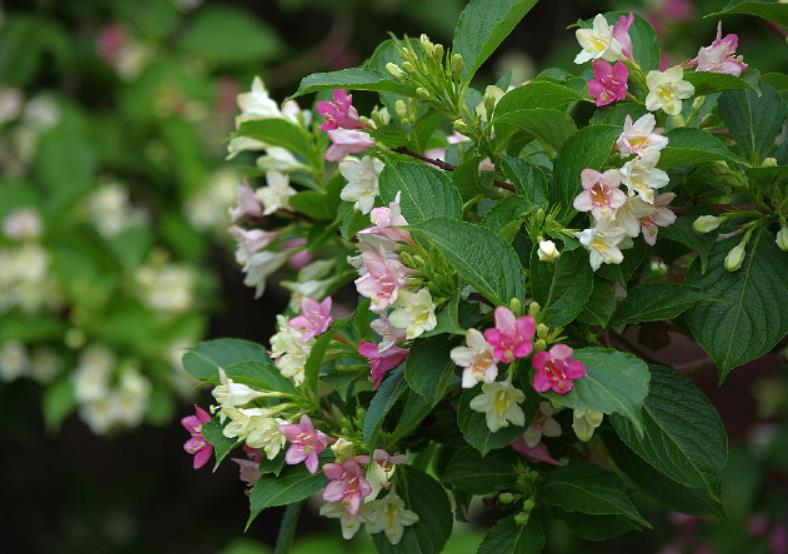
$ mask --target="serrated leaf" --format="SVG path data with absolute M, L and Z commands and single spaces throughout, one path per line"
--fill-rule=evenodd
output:
M 215 460 L 214 467 L 215 472 L 225 457 L 237 446 L 242 442 L 238 439 L 225 437 L 223 433 L 223 427 L 215 417 L 204 424 L 201 432 L 204 439 L 213 447 Z
M 483 457 L 474 448 L 466 447 L 459 450 L 449 461 L 440 478 L 444 484 L 455 489 L 476 495 L 481 495 L 512 488 L 517 478 L 515 466 L 518 458 L 511 452 L 493 452 Z
M 565 326 L 572 322 L 583 309 L 592 293 L 594 284 L 594 273 L 588 262 L 587 253 L 583 250 L 578 250 L 563 253 L 556 261 L 550 287 L 541 317 L 541 321 L 551 327 Z
M 788 272 L 788 255 L 779 250 L 775 243 L 774 235 L 767 231 L 763 230 L 754 235 L 750 241 L 742 267 L 737 272 L 729 272 L 724 269 L 724 257 L 740 241 L 740 237 L 733 237 L 716 243 L 711 252 L 708 270 L 704 276 L 698 267 L 691 267 L 685 283 L 712 297 L 714 301 L 697 303 L 686 312 L 685 317 L 694 338 L 713 360 L 719 369 L 721 381 L 725 379 L 731 370 L 766 353 L 776 345 L 788 331 L 788 297 L 785 293 L 784 279 Z
M 734 155 L 718 138 L 703 130 L 691 128 L 679 128 L 669 131 L 666 135 L 669 140 L 668 146 L 662 151 L 659 160 L 659 167 L 666 168 L 682 165 L 693 165 L 720 160 L 736 164 L 741 164 L 745 161 Z
M 468 444 L 478 451 L 483 457 L 490 451 L 508 446 L 516 437 L 525 431 L 525 427 L 510 425 L 492 433 L 487 426 L 485 414 L 472 410 L 469 405 L 470 401 L 482 392 L 478 387 L 474 389 L 466 389 L 460 398 L 457 416 L 457 421 L 463 436 Z
M 651 366 L 651 381 L 649 394 L 645 401 L 643 420 L 643 434 L 639 434 L 631 422 L 619 416 L 613 416 L 611 420 L 615 431 L 625 444 L 643 460 L 671 479 L 687 487 L 700 490 L 712 499 L 718 499 L 721 475 L 727 461 L 727 437 L 724 428 L 714 407 L 695 385 L 677 371 L 659 366 Z
M 315 73 L 301 79 L 297 92 L 291 97 L 295 98 L 307 94 L 324 90 L 331 90 L 339 88 L 344 88 L 350 90 L 360 90 L 384 92 L 406 95 L 412 92 L 412 88 L 396 80 L 391 76 L 369 68 L 356 67 L 329 72 Z
M 775 21 L 784 27 L 788 27 L 788 6 L 778 1 L 764 0 L 731 0 L 727 6 L 721 10 L 704 16 L 704 18 L 711 18 L 731 14 L 740 14 L 753 15 L 771 21 Z
M 642 408 L 649 389 L 650 374 L 647 364 L 635 356 L 626 352 L 596 347 L 575 350 L 573 357 L 585 365 L 587 371 L 585 376 L 575 381 L 571 391 L 563 395 L 551 392 L 545 393 L 553 405 L 586 410 L 596 410 L 608 414 L 619 414 L 628 420 L 639 433 L 642 429 L 643 421 Z
M 508 180 L 513 184 L 518 195 L 523 196 L 538 206 L 543 208 L 547 208 L 549 204 L 548 198 L 549 192 L 549 186 L 547 177 L 542 169 L 519 158 L 516 158 L 502 154 L 499 164 L 501 170 Z
M 592 294 L 582 311 L 578 315 L 577 320 L 590 325 L 597 325 L 603 328 L 607 327 L 614 310 L 615 304 L 614 288 L 613 284 L 606 280 L 595 277 Z
M 487 212 L 484 215 L 481 222 L 482 226 L 492 231 L 500 236 L 509 243 L 524 221 L 524 217 L 530 206 L 529 202 L 523 197 L 519 195 L 514 195 L 503 199 L 497 203 Z
M 392 161 L 387 163 L 379 178 L 380 197 L 386 205 L 394 200 L 400 192 L 400 203 L 403 215 L 409 224 L 418 224 L 437 217 L 460 219 L 462 214 L 462 199 L 448 176 L 439 170 L 420 163 Z
M 715 301 L 707 295 L 684 285 L 672 283 L 650 283 L 635 288 L 629 291 L 625 300 L 621 302 L 611 323 L 611 326 L 673 319 L 688 309 L 694 304 L 703 300 Z
M 731 90 L 723 92 L 719 97 L 717 104 L 719 113 L 736 142 L 736 146 L 746 160 L 756 167 L 766 157 L 782 129 L 786 116 L 786 106 L 778 92 L 764 83 L 759 83 L 759 91 L 749 90 Z
M 712 248 L 715 243 L 715 238 L 713 233 L 701 234 L 693 230 L 692 225 L 695 219 L 706 212 L 700 209 L 696 209 L 684 214 L 680 215 L 672 225 L 660 230 L 660 238 L 670 240 L 682 244 L 690 249 L 698 252 L 701 272 L 705 272 L 708 262 L 708 258 Z
M 399 366 L 390 372 L 374 395 L 365 416 L 363 434 L 365 444 L 372 450 L 375 446 L 386 416 L 391 410 L 408 388 L 404 375 L 404 366 Z
M 543 550 L 546 541 L 543 528 L 541 515 L 535 511 L 532 512 L 526 525 L 520 525 L 515 521 L 514 514 L 501 519 L 487 532 L 476 554 L 540 554 Z
M 442 399 L 449 384 L 454 376 L 455 366 L 449 356 L 451 350 L 454 343 L 444 336 L 437 336 L 415 341 L 406 360 L 404 372 L 405 378 L 411 389 L 433 404 Z
M 725 90 L 756 90 L 748 82 L 740 78 L 730 75 L 722 73 L 693 71 L 684 71 L 683 80 L 690 82 L 695 88 L 695 95 L 706 95 Z
M 535 80 L 510 90 L 502 97 L 496 106 L 493 121 L 495 122 L 497 118 L 503 118 L 506 114 L 518 110 L 539 108 L 548 109 L 561 109 L 573 102 L 582 101 L 592 102 L 591 97 L 586 93 L 579 92 L 562 84 L 547 80 Z
M 535 108 L 537 109 L 521 109 L 508 112 L 500 117 L 495 118 L 495 127 L 498 137 L 505 137 L 516 131 L 525 131 L 557 152 L 571 135 L 577 132 L 577 127 L 572 119 L 564 112 L 553 109 Z

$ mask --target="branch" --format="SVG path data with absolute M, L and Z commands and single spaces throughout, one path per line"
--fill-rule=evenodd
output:
M 453 165 L 437 159 L 429 158 L 411 150 L 406 147 L 400 147 L 394 149 L 395 152 L 415 158 L 425 162 L 446 171 L 453 171 L 457 169 L 457 167 Z M 515 188 L 512 184 L 498 180 L 494 180 L 493 184 L 498 187 L 509 191 L 514 192 Z

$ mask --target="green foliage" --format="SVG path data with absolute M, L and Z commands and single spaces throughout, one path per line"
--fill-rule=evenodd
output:
M 454 219 L 461 219 L 462 201 L 451 181 L 445 174 L 437 169 L 422 164 L 395 161 L 387 163 L 380 177 L 380 191 L 383 202 L 388 203 L 393 202 L 399 192 L 403 215 L 409 224 L 414 225 L 423 223 L 430 219 L 444 217 Z
M 781 130 L 786 117 L 786 108 L 785 103 L 777 92 L 771 86 L 761 83 L 758 91 L 750 90 L 735 90 L 727 91 L 720 95 L 718 102 L 720 115 L 736 141 L 736 146 L 744 158 L 754 165 L 758 165 L 768 154 Z
M 497 554 L 503 552 L 514 554 L 540 554 L 545 544 L 545 538 L 541 518 L 537 513 L 532 513 L 526 525 L 520 525 L 515 520 L 513 515 L 500 519 L 487 533 L 478 550 L 478 554 Z

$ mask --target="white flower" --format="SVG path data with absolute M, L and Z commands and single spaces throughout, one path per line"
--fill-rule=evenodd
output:
M 195 275 L 189 267 L 175 264 L 166 264 L 159 267 L 149 266 L 143 266 L 137 270 L 136 277 L 142 299 L 150 308 L 163 313 L 174 313 L 186 311 L 192 304 L 195 281 Z
M 659 133 L 660 130 L 655 130 L 656 123 L 655 116 L 649 113 L 642 116 L 633 123 L 631 116 L 628 113 L 625 117 L 624 129 L 622 133 L 616 141 L 616 147 L 623 158 L 633 154 L 640 156 L 644 155 L 648 151 L 653 150 L 660 151 L 668 145 L 668 138 Z
M 285 444 L 286 439 L 279 429 L 279 422 L 270 416 L 269 410 L 265 408 L 252 408 L 244 409 L 231 408 L 222 410 L 222 414 L 230 418 L 230 420 L 223 429 L 223 435 L 228 438 L 237 438 L 243 440 L 249 448 L 263 449 L 269 460 L 275 458 Z
M 31 209 L 24 208 L 12 212 L 6 217 L 3 223 L 3 231 L 9 237 L 16 240 L 23 240 L 36 238 L 41 234 L 42 228 L 42 223 L 38 213 Z
M 264 393 L 255 390 L 244 384 L 236 383 L 227 376 L 223 368 L 218 368 L 220 384 L 213 388 L 212 394 L 222 408 L 234 408 L 246 405 L 253 400 L 264 396 Z
M 592 437 L 596 428 L 603 422 L 604 413 L 594 410 L 589 410 L 575 409 L 573 412 L 573 419 L 572 428 L 578 439 L 584 442 L 588 442 Z
M 150 382 L 135 369 L 128 369 L 122 373 L 118 389 L 112 392 L 110 397 L 113 411 L 112 419 L 131 427 L 140 424 L 147 408 L 151 387 Z
M 31 377 L 37 381 L 44 384 L 51 382 L 54 377 L 59 373 L 63 366 L 63 361 L 55 350 L 47 347 L 40 347 L 33 351 L 30 368 Z
M 488 85 L 485 90 L 485 93 L 481 102 L 475 107 L 475 113 L 480 117 L 482 121 L 488 121 L 491 116 L 494 109 L 500 99 L 504 96 L 505 92 L 495 85 Z
M 626 230 L 609 219 L 604 219 L 597 222 L 596 226 L 592 228 L 584 230 L 578 234 L 578 238 L 581 243 L 590 253 L 590 265 L 596 271 L 600 267 L 602 263 L 609 264 L 620 264 L 623 260 L 623 254 L 620 248 L 626 235 Z
M 237 96 L 237 103 L 242 112 L 236 118 L 236 128 L 246 121 L 275 118 L 279 118 L 283 117 L 282 113 L 277 103 L 270 97 L 269 93 L 260 77 L 255 77 L 250 92 L 242 93 Z
M 287 173 L 305 170 L 310 168 L 297 160 L 295 156 L 288 150 L 284 148 L 276 146 L 271 146 L 266 149 L 266 155 L 262 156 L 257 159 L 257 165 L 262 169 L 266 171 L 277 171 Z
M 5 86 L 0 86 L 0 125 L 6 122 L 16 119 L 21 113 L 24 100 L 22 93 L 18 89 Z
M 255 193 L 262 203 L 264 208 L 264 215 L 269 215 L 282 208 L 287 208 L 287 199 L 297 193 L 289 184 L 289 179 L 287 175 L 273 170 L 266 173 L 267 186 L 258 189 Z
M 235 136 L 229 141 L 227 149 L 228 153 L 226 159 L 229 160 L 234 158 L 240 153 L 244 151 L 257 151 L 266 150 L 267 144 L 259 140 L 243 136 Z
M 133 225 L 140 224 L 147 220 L 144 212 L 133 207 L 129 201 L 128 192 L 120 183 L 111 183 L 101 187 L 87 198 L 87 207 L 93 224 L 101 235 L 105 237 L 115 237 Z
M 390 322 L 395 326 L 406 330 L 406 338 L 411 339 L 416 338 L 422 334 L 435 328 L 437 324 L 435 313 L 435 307 L 428 289 L 422 288 L 416 294 L 404 289 L 399 291 L 394 309 L 389 316 Z
M 561 436 L 562 432 L 560 425 L 552 416 L 557 412 L 548 401 L 542 401 L 539 405 L 539 409 L 533 421 L 523 435 L 523 439 L 528 447 L 532 448 L 538 445 L 542 440 L 543 436 L 553 438 Z
M 597 14 L 593 21 L 593 25 L 591 29 L 576 29 L 576 38 L 582 49 L 575 58 L 573 63 L 580 64 L 593 60 L 602 59 L 611 62 L 618 60 L 622 58 L 622 45 L 612 36 L 612 29 L 602 14 Z
M 349 157 L 339 163 L 339 171 L 347 181 L 340 195 L 341 199 L 348 202 L 355 202 L 354 206 L 366 215 L 371 211 L 378 193 L 378 178 L 384 167 L 384 163 L 380 160 L 365 155 L 361 161 L 354 158 Z
M 646 80 L 649 91 L 645 103 L 647 110 L 654 111 L 661 109 L 667 114 L 676 115 L 680 113 L 682 108 L 682 100 L 690 98 L 695 94 L 694 86 L 690 83 L 683 80 L 683 69 L 679 64 L 662 72 L 655 70 L 649 71 Z
M 620 170 L 623 184 L 627 187 L 630 195 L 638 194 L 643 201 L 650 204 L 654 204 L 654 191 L 665 186 L 669 183 L 669 178 L 666 172 L 656 168 L 659 158 L 659 152 L 654 150 L 649 150 L 642 156 L 634 159 L 626 163 Z
M 281 315 L 277 315 L 278 332 L 270 338 L 271 350 L 271 355 L 282 375 L 292 380 L 297 385 L 303 384 L 305 377 L 304 368 L 315 339 L 304 342 L 301 334 L 289 324 L 288 319 Z
M 392 325 L 388 318 L 381 316 L 371 322 L 370 326 L 382 339 L 378 346 L 381 353 L 396 345 L 406 340 L 406 334 L 404 330 Z
M 615 215 L 614 221 L 616 225 L 622 227 L 625 231 L 627 236 L 634 238 L 640 234 L 641 228 L 641 223 L 640 219 L 652 216 L 657 212 L 656 207 L 643 201 L 639 196 L 628 197 L 624 205 L 618 209 Z
M 360 528 L 362 523 L 366 522 L 368 518 L 368 510 L 367 505 L 363 504 L 360 507 L 358 513 L 354 515 L 348 512 L 345 506 L 345 502 L 337 502 L 327 503 L 322 506 L 319 511 L 320 515 L 329 518 L 339 519 L 342 536 L 345 540 L 349 540 L 353 538 Z
M 553 240 L 540 240 L 538 244 L 538 249 L 537 254 L 540 261 L 551 263 L 555 261 L 561 256 Z
M 223 169 L 214 172 L 208 176 L 206 186 L 195 194 L 189 197 L 186 203 L 186 215 L 193 226 L 199 230 L 224 229 L 229 222 L 229 212 L 236 202 L 238 185 L 237 187 L 238 176 L 235 171 Z
M 393 491 L 386 496 L 373 502 L 368 505 L 368 521 L 366 525 L 367 530 L 371 535 L 383 531 L 391 544 L 396 545 L 400 542 L 405 527 L 413 525 L 419 521 L 419 516 L 414 512 L 406 509 L 404 501 Z
M 482 333 L 473 327 L 466 331 L 466 345 L 453 348 L 450 353 L 451 360 L 459 366 L 463 367 L 462 388 L 473 388 L 478 382 L 490 383 L 495 381 L 498 371 L 492 348 L 486 341 Z
M 512 423 L 518 426 L 525 425 L 525 415 L 519 404 L 526 400 L 523 392 L 516 388 L 508 381 L 496 382 L 482 384 L 482 393 L 472 399 L 469 405 L 472 410 L 485 414 L 487 426 L 491 432 L 496 432 Z
M 312 124 L 312 112 L 309 110 L 302 110 L 295 100 L 286 100 L 281 106 L 281 111 L 283 116 L 294 123 L 307 127 Z
M 115 422 L 113 406 L 113 400 L 109 395 L 104 397 L 82 404 L 79 411 L 80 416 L 95 434 L 104 434 L 110 429 Z
M 37 96 L 29 101 L 25 109 L 24 118 L 25 122 L 33 129 L 37 131 L 42 132 L 56 125 L 60 119 L 60 110 L 52 97 L 46 94 Z
M 255 287 L 255 298 L 261 297 L 265 290 L 266 282 L 268 277 L 282 267 L 289 257 L 289 251 L 274 252 L 265 250 L 255 254 L 248 259 L 243 269 L 246 274 L 244 281 L 245 286 Z M 238 251 L 235 255 L 238 256 Z
M 24 345 L 20 342 L 16 341 L 10 341 L 3 344 L 0 348 L 0 378 L 4 381 L 10 382 L 24 375 L 29 367 L 28 355 Z
M 109 390 L 109 381 L 112 369 L 116 361 L 114 354 L 106 348 L 100 345 L 90 345 L 81 352 L 79 360 L 79 365 L 71 376 L 75 398 L 80 403 L 91 402 L 106 398 Z

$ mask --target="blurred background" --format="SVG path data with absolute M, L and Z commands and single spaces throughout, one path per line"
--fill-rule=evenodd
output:
M 0 478 L 2 553 L 189 553 L 260 554 L 271 552 L 281 513 L 269 510 L 244 534 L 247 503 L 235 464 L 195 472 L 181 446 L 188 436 L 178 421 L 206 397 L 179 367 L 182 349 L 201 339 L 231 336 L 266 342 L 287 299 L 286 291 L 272 287 L 256 302 L 233 258 L 233 247 L 226 230 L 240 175 L 224 157 L 239 94 L 259 74 L 277 100 L 293 93 L 302 75 L 360 64 L 388 32 L 428 35 L 447 44 L 465 0 L 22 0 L 0 2 Z M 723 498 L 731 521 L 721 527 L 641 504 L 656 530 L 601 545 L 576 541 L 562 528 L 549 529 L 549 553 L 582 552 L 688 554 L 788 553 L 788 509 L 785 504 L 788 433 L 782 424 L 788 407 L 784 364 L 773 355 L 734 372 L 722 388 L 716 388 L 713 368 L 692 375 L 720 410 L 733 442 Z M 494 79 L 511 70 L 514 85 L 551 65 L 571 70 L 577 45 L 567 24 L 609 9 L 636 9 L 654 24 L 668 65 L 691 57 L 714 37 L 716 21 L 697 19 L 728 1 L 697 0 L 541 1 L 485 67 L 479 80 Z M 762 72 L 788 69 L 785 44 L 762 21 L 742 17 L 725 20 L 725 31 L 739 33 L 739 53 Z M 335 521 L 318 518 L 314 509 L 301 516 L 296 553 L 373 552 L 368 541 L 342 542 Z M 445 551 L 455 554 L 475 553 L 485 522 L 460 528 Z M 644 325 L 640 339 L 659 350 L 671 339 L 666 329 Z

